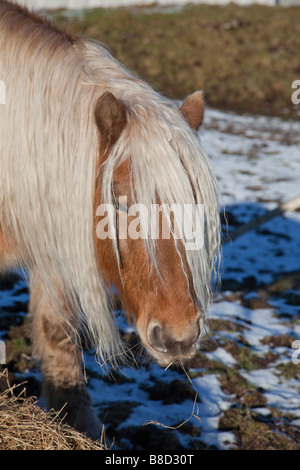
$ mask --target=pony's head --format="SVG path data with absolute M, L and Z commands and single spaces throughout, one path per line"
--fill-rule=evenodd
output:
M 100 162 L 96 190 L 96 246 L 99 265 L 107 284 L 115 286 L 123 307 L 135 324 L 144 347 L 159 364 L 165 367 L 174 361 L 193 356 L 203 329 L 203 321 L 208 302 L 210 278 L 218 245 L 218 216 L 214 181 L 208 161 L 200 149 L 196 131 L 203 120 L 203 104 L 201 91 L 194 93 L 178 108 L 166 102 L 144 106 L 139 100 L 134 104 L 116 98 L 112 93 L 106 92 L 98 99 L 95 114 L 100 140 Z M 183 217 L 178 221 L 176 213 L 166 210 L 173 203 L 176 207 L 204 205 L 205 216 L 202 222 L 203 245 L 189 249 L 185 235 L 177 236 L 176 225 L 183 222 Z M 154 206 L 161 209 L 149 221 L 151 210 Z M 162 231 L 168 226 L 169 237 Z

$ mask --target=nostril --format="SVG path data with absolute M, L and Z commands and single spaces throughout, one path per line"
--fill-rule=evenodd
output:
M 159 325 L 155 324 L 150 324 L 148 328 L 148 340 L 151 346 L 156 350 L 163 353 L 167 352 L 167 349 L 163 341 L 162 336 L 162 329 Z
M 186 330 L 184 337 L 181 331 L 177 337 L 176 332 L 172 331 L 164 325 L 161 325 L 156 322 L 150 322 L 147 331 L 147 339 L 151 347 L 155 350 L 161 353 L 167 353 L 172 356 L 177 357 L 191 357 L 195 352 L 196 344 L 202 333 L 202 324 L 201 320 L 198 320 Z

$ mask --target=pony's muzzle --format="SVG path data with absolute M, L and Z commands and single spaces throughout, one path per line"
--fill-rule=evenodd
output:
M 171 361 L 192 357 L 195 355 L 195 351 L 196 345 L 200 337 L 202 328 L 201 327 L 201 320 L 197 320 L 193 325 L 189 325 L 184 335 L 181 330 L 180 334 L 178 334 L 173 330 L 172 330 L 165 325 L 160 325 L 157 323 L 151 322 L 148 327 L 147 332 L 147 337 L 151 348 L 160 354 L 162 361 L 165 362 L 162 356 L 166 356 L 166 360 Z

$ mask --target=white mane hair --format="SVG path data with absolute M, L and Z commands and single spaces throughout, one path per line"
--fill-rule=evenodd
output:
M 95 242 L 95 184 L 99 162 L 99 135 L 94 116 L 96 101 L 105 91 L 109 91 L 127 107 L 127 124 L 105 163 L 103 178 L 103 200 L 108 203 L 114 203 L 113 172 L 124 161 L 130 158 L 137 202 L 141 202 L 148 207 L 159 200 L 168 205 L 204 203 L 205 211 L 205 244 L 203 249 L 186 253 L 198 302 L 205 311 L 209 301 L 211 276 L 219 250 L 219 216 L 216 181 L 209 160 L 202 150 L 197 135 L 186 123 L 175 104 L 158 94 L 142 81 L 134 77 L 110 55 L 104 47 L 89 40 L 74 40 L 42 23 L 0 0 L 0 79 L 6 83 L 6 104 L 0 107 L 0 220 L 3 233 L 14 240 L 21 249 L 24 268 L 39 278 L 46 297 L 57 311 L 62 311 L 62 298 L 56 294 L 57 281 L 61 284 L 68 303 L 80 318 L 84 311 L 87 328 L 102 361 L 122 350 L 119 334 L 111 313 L 110 294 L 97 262 Z M 145 245 L 155 263 L 155 240 L 147 239 Z

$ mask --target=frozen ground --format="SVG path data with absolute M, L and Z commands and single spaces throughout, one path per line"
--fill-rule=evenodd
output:
M 106 426 L 109 437 L 116 439 L 115 448 L 165 450 L 215 448 L 219 449 L 260 447 L 255 437 L 249 437 L 249 429 L 246 424 L 265 426 L 274 441 L 287 438 L 281 445 L 285 447 L 291 443 L 300 447 L 300 364 L 296 364 L 298 350 L 291 347 L 293 341 L 300 339 L 300 211 L 286 214 L 259 227 L 255 230 L 224 246 L 221 289 L 212 305 L 210 315 L 212 332 L 205 336 L 202 349 L 197 358 L 186 365 L 192 384 L 181 371 L 162 369 L 154 364 L 142 365 L 138 368 L 125 368 L 112 379 L 105 379 L 91 352 L 85 354 L 85 365 L 89 388 L 94 405 Z M 250 117 L 208 110 L 201 134 L 203 147 L 211 157 L 219 182 L 221 203 L 226 207 L 229 231 L 300 193 L 300 134 L 299 123 L 261 117 Z M 10 309 L 17 316 L 22 313 L 22 306 L 26 301 L 26 286 L 21 280 L 10 286 L 2 285 L 0 300 L 0 320 Z M 135 334 L 118 312 L 121 331 L 133 342 Z M 21 377 L 32 376 L 39 380 L 39 372 L 25 369 Z M 247 438 L 240 433 L 247 426 Z M 187 421 L 177 429 L 168 429 Z M 150 420 L 161 424 L 147 424 Z M 198 396 L 195 407 L 196 390 Z
M 256 216 L 274 208 L 280 203 L 296 197 L 300 192 L 300 126 L 298 122 L 283 121 L 274 118 L 239 116 L 232 114 L 225 114 L 211 110 L 206 117 L 206 124 L 201 134 L 203 146 L 212 159 L 214 168 L 218 178 L 220 190 L 220 201 L 239 223 L 246 223 Z M 224 249 L 224 271 L 223 276 L 227 277 L 234 273 L 235 280 L 239 280 L 246 276 L 254 276 L 257 282 L 271 282 L 278 273 L 299 269 L 300 239 L 299 232 L 300 212 L 294 212 L 266 223 L 256 231 L 251 232 L 236 240 L 232 245 L 227 244 Z

